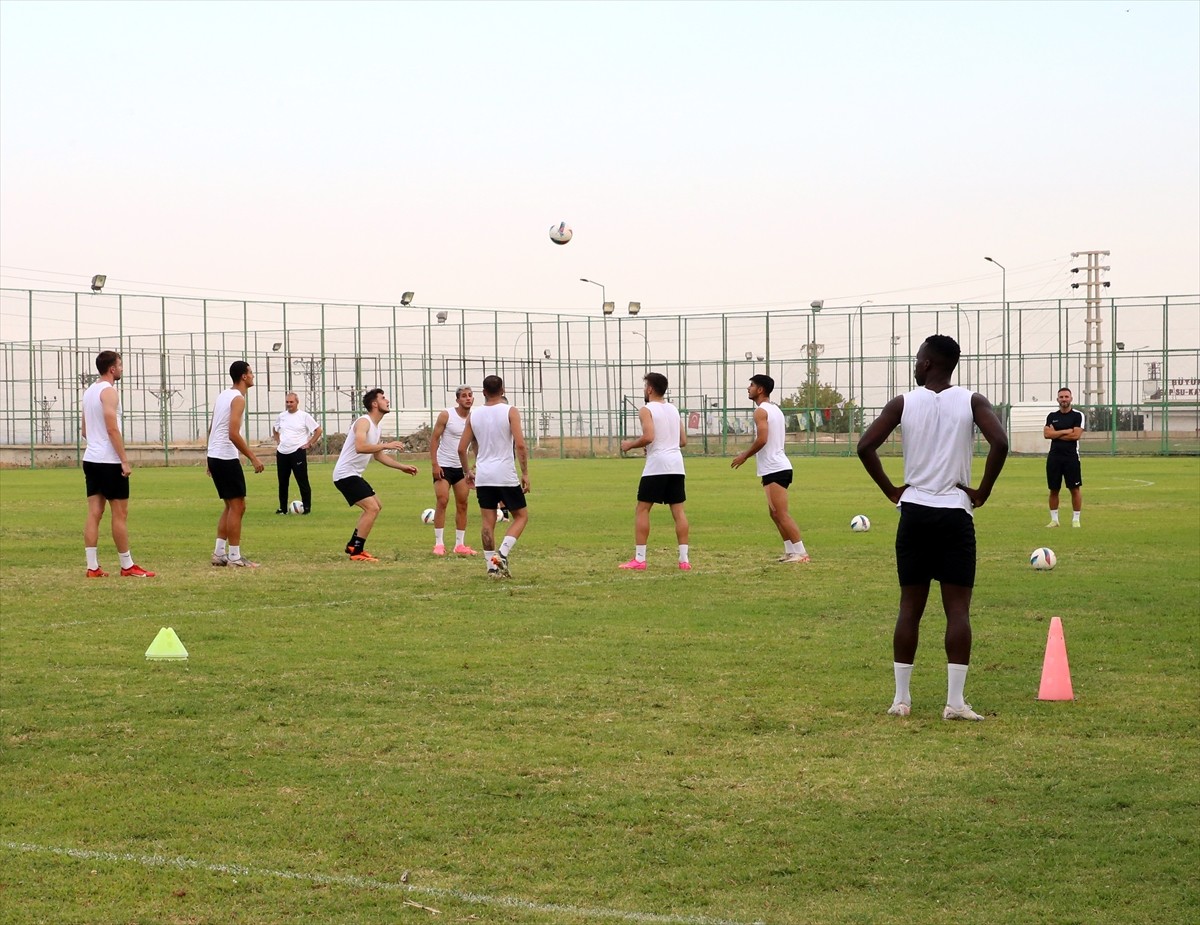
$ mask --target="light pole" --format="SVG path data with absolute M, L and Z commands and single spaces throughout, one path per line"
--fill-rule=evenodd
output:
M 863 331 L 862 312 L 864 304 L 873 304 L 873 300 L 865 300 L 857 306 L 856 314 L 858 319 L 859 337 L 859 391 L 865 393 L 865 386 L 863 364 Z M 851 323 L 849 334 L 849 371 L 850 387 L 848 399 L 854 401 L 854 368 L 853 345 L 853 323 Z M 859 407 L 861 408 L 865 402 L 865 394 L 860 396 Z
M 611 446 L 612 435 L 611 403 L 611 386 L 609 362 L 609 348 L 607 328 L 607 319 L 611 310 L 606 298 L 606 289 L 602 283 L 585 278 L 578 278 L 583 282 L 599 286 L 602 292 L 602 311 L 604 320 L 603 325 L 605 345 L 605 378 L 606 382 L 605 397 L 607 429 L 606 436 Z
M 991 262 L 1002 270 L 1002 331 L 1003 335 L 1002 346 L 1005 364 L 1004 377 L 1005 391 L 1005 404 L 1011 404 L 1009 367 L 1010 341 L 1010 329 L 1008 307 L 1006 292 L 1006 267 L 989 256 L 984 258 L 987 262 Z
M 650 372 L 650 364 L 648 344 L 648 339 L 644 333 L 630 330 L 632 335 L 642 338 L 644 343 L 644 363 L 646 372 Z

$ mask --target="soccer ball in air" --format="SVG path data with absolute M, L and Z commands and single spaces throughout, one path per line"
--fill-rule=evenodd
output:
M 290 504 L 289 509 L 291 514 L 303 514 L 305 510 L 303 502 L 299 500 L 293 500 Z
M 870 530 L 871 525 L 868 517 L 862 514 L 854 516 L 850 522 L 851 531 L 855 532 L 864 533 Z
M 425 509 L 421 515 L 421 521 L 425 524 L 433 524 L 434 522 L 436 513 L 434 509 Z
M 496 513 L 497 515 L 497 522 L 505 522 L 510 520 L 510 515 L 507 509 L 503 508 L 498 508 Z
M 561 245 L 565 245 L 571 240 L 573 233 L 571 229 L 564 221 L 556 225 L 551 227 L 549 233 L 550 239 L 556 244 Z
M 1056 564 L 1056 555 L 1050 548 L 1044 547 L 1033 550 L 1029 560 L 1031 567 L 1036 570 L 1050 570 L 1054 568 Z

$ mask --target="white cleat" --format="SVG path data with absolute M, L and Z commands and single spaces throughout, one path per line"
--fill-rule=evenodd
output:
M 969 704 L 964 704 L 962 708 L 953 708 L 948 705 L 945 708 L 942 715 L 944 720 L 954 720 L 983 721 L 984 717 L 973 711 Z
M 909 716 L 911 712 L 911 708 L 910 704 L 902 702 L 895 702 L 887 711 L 888 715 L 903 717 Z

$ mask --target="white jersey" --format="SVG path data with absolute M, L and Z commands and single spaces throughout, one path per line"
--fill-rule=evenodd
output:
M 368 425 L 366 439 L 367 444 L 378 445 L 381 441 L 381 423 L 377 424 L 367 415 L 361 415 L 354 423 L 346 438 L 333 471 L 332 478 L 334 482 L 353 476 L 362 477 L 374 453 L 358 453 L 355 435 L 355 429 L 360 421 L 366 420 Z
M 514 460 L 513 438 L 509 421 L 510 406 L 502 403 L 472 407 L 471 416 L 471 425 L 477 445 L 476 462 L 476 485 L 487 487 L 515 487 L 521 485 Z
M 102 401 L 102 394 L 105 390 L 115 388 L 109 381 L 102 379 L 89 386 L 82 398 L 82 412 L 87 442 L 83 460 L 87 462 L 120 464 L 121 460 L 108 434 Z M 118 429 L 123 428 L 119 398 L 116 412 Z
M 276 450 L 280 453 L 290 454 L 306 446 L 311 436 L 319 426 L 313 417 L 303 410 L 292 413 L 285 410 L 279 414 L 273 428 L 279 435 L 279 443 Z
M 900 501 L 938 508 L 960 508 L 972 514 L 970 498 L 955 485 L 971 483 L 971 463 L 974 433 L 971 389 L 955 386 L 936 393 L 922 386 L 905 394 L 901 422 L 904 462 L 904 479 L 908 486 Z
M 760 477 L 779 472 L 790 470 L 792 466 L 785 452 L 786 422 L 780 407 L 770 402 L 764 401 L 757 407 L 766 411 L 767 421 L 767 439 L 765 445 L 756 455 L 756 473 Z
M 446 408 L 447 414 L 447 421 L 441 437 L 437 451 L 437 462 L 440 467 L 460 468 L 461 464 L 458 449 L 468 418 L 459 415 L 457 406 Z
M 242 391 L 231 387 L 220 394 L 215 401 L 211 426 L 208 439 L 207 456 L 216 459 L 235 460 L 239 458 L 239 451 L 230 438 L 231 405 L 235 398 L 244 397 Z
M 683 456 L 679 445 L 683 423 L 681 414 L 674 406 L 664 401 L 648 401 L 645 406 L 650 411 L 654 429 L 654 438 L 646 448 L 646 457 L 642 476 L 674 474 L 685 474 Z

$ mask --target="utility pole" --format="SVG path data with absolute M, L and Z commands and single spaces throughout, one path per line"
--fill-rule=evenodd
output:
M 1072 267 L 1071 272 L 1076 274 L 1083 270 L 1087 272 L 1086 287 L 1085 370 L 1085 383 L 1083 393 L 1083 405 L 1094 407 L 1104 403 L 1104 362 L 1103 358 L 1100 301 L 1100 289 L 1109 287 L 1109 281 L 1101 281 L 1100 273 L 1110 271 L 1110 266 L 1100 266 L 1100 258 L 1110 256 L 1109 250 L 1094 250 L 1071 253 L 1072 258 L 1087 257 L 1086 267 Z M 1081 283 L 1073 282 L 1070 287 L 1077 290 Z

